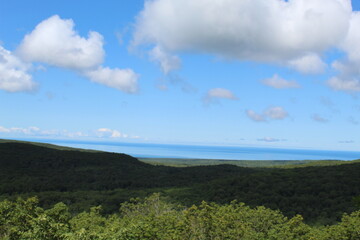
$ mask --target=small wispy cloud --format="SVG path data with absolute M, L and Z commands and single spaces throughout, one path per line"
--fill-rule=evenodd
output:
M 169 53 L 163 50 L 160 46 L 155 46 L 149 53 L 150 57 L 152 61 L 157 62 L 160 66 L 164 74 L 167 74 L 172 71 L 180 68 L 181 66 L 181 61 L 177 56 L 169 54 Z
M 178 75 L 174 73 L 170 73 L 172 74 L 167 74 L 165 77 L 158 79 L 156 87 L 160 90 L 162 91 L 166 91 L 168 90 L 170 85 L 173 86 L 180 87 L 181 91 L 185 93 L 193 93 L 197 92 L 197 89 L 185 79 Z
M 352 140 L 346 140 L 344 141 L 339 141 L 339 143 L 348 144 L 354 143 L 354 141 Z
M 107 128 L 100 128 L 96 130 L 96 135 L 101 138 L 107 137 L 105 138 L 119 138 L 124 137 L 124 138 L 128 137 L 127 134 L 122 134 L 120 131 Z
M 269 137 L 263 137 L 265 138 L 261 138 L 257 139 L 257 141 L 268 142 L 275 142 L 286 141 L 286 139 L 281 139 Z
M 273 77 L 265 79 L 261 81 L 263 84 L 273 88 L 280 89 L 298 88 L 300 88 L 300 86 L 296 81 L 292 81 L 286 80 L 280 77 L 279 75 L 275 74 Z
M 314 121 L 322 123 L 326 123 L 329 122 L 329 119 L 323 117 L 317 114 L 313 114 L 311 117 Z
M 220 99 L 237 100 L 238 100 L 234 93 L 233 94 L 230 90 L 222 88 L 212 88 L 214 89 L 210 89 L 204 97 L 203 100 L 205 104 L 209 104 L 215 102 L 216 102 Z
M 7 128 L 3 126 L 0 126 L 0 134 L 9 135 L 23 136 L 44 137 L 56 137 L 77 138 L 81 137 L 100 138 L 123 138 L 138 139 L 141 137 L 127 134 L 123 133 L 118 130 L 106 128 L 100 128 L 94 131 L 86 132 L 77 131 L 59 130 L 54 129 L 50 130 L 45 130 L 35 126 L 23 128 L 21 127 L 13 127 Z
M 359 121 L 352 116 L 351 115 L 348 119 L 348 120 L 351 124 L 358 125 L 359 123 Z
M 259 114 L 252 110 L 246 110 L 246 113 L 249 118 L 254 121 L 259 122 L 265 122 L 266 120 L 265 116 L 263 114 Z
M 277 106 L 278 107 L 271 107 L 267 109 L 261 113 L 256 113 L 255 111 L 251 110 L 246 110 L 246 113 L 248 117 L 252 120 L 256 122 L 264 122 L 270 120 L 282 120 L 288 117 L 289 115 L 287 111 L 281 107 Z

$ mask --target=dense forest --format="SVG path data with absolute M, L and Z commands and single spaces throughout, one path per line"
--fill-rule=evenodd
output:
M 349 215 L 345 214 L 342 219 L 337 225 L 317 227 L 313 227 L 303 223 L 301 215 L 297 215 L 291 218 L 284 217 L 281 212 L 263 207 L 250 208 L 242 203 L 233 202 L 223 205 L 204 203 L 187 208 L 176 206 L 160 199 L 160 194 L 154 194 L 144 200 L 136 199 L 123 203 L 117 212 L 110 215 L 101 215 L 101 207 L 93 207 L 88 211 L 73 215 L 65 204 L 59 203 L 49 209 L 45 210 L 38 206 L 37 198 L 30 198 L 26 200 L 19 199 L 15 201 L 0 201 L 0 239 L 16 240 L 21 239 L 46 240 L 56 240 L 65 239 L 69 240 L 112 239 L 136 240 L 140 239 L 149 240 L 165 239 L 182 240 L 205 240 L 209 239 L 220 240 L 226 239 L 265 240 L 273 240 L 312 239 L 321 240 L 336 239 L 356 240 L 360 239 L 360 210 Z
M 0 236 L 10 235 L 8 227 L 16 225 L 16 210 L 5 210 L 11 208 L 18 209 L 20 205 L 30 201 L 37 213 L 25 213 L 37 218 L 41 216 L 51 219 L 50 212 L 58 211 L 60 206 L 65 215 L 51 220 L 56 225 L 66 215 L 66 233 L 75 232 L 81 229 L 72 225 L 76 219 L 94 214 L 100 219 L 107 219 L 102 231 L 106 232 L 112 221 L 119 221 L 120 227 L 127 221 L 140 221 L 142 225 L 146 221 L 135 218 L 131 220 L 118 212 L 120 204 L 137 197 L 144 198 L 155 192 L 159 192 L 167 200 L 161 204 L 174 206 L 170 212 L 174 214 L 167 220 L 168 215 L 160 217 L 161 221 L 172 223 L 177 226 L 184 221 L 189 210 L 196 209 L 194 214 L 198 217 L 202 216 L 204 209 L 213 209 L 214 221 L 227 221 L 215 218 L 232 208 L 253 213 L 262 209 L 266 215 L 277 216 L 279 220 L 273 220 L 281 225 L 275 227 L 287 228 L 294 221 L 306 229 L 302 236 L 314 233 L 311 226 L 330 225 L 342 221 L 338 226 L 351 219 L 359 224 L 359 210 L 360 182 L 360 161 L 318 163 L 314 162 L 295 163 L 295 165 L 283 164 L 278 167 L 258 167 L 239 167 L 222 161 L 214 165 L 202 166 L 175 167 L 145 163 L 129 155 L 96 151 L 90 151 L 19 142 L 3 141 L 0 145 L 0 200 L 3 200 L 0 211 L 2 219 L 6 214 L 15 214 L 12 221 L 8 218 L 0 220 Z M 38 200 L 15 200 L 19 197 L 26 199 L 37 195 Z M 101 205 L 102 215 L 92 207 Z M 142 203 L 131 205 L 134 210 L 139 209 Z M 187 239 L 223 239 L 222 237 L 206 238 L 192 238 Z M 182 231 L 191 226 L 181 226 L 177 231 Z M 273 239 L 269 237 L 253 238 L 247 239 Z M 243 224 L 243 219 L 238 222 L 232 224 Z M 229 215 L 229 219 L 240 217 Z M 173 236 L 165 239 L 178 239 Z M 344 212 L 351 215 L 343 217 Z M 197 225 L 209 224 L 196 222 Z M 238 205 L 230 202 L 236 200 Z M 244 202 L 248 208 L 239 203 Z M 248 230 L 245 226 L 244 235 Z M 266 206 L 260 209 L 256 206 Z M 191 207 L 194 203 L 198 207 Z M 149 220 L 148 216 L 141 216 Z

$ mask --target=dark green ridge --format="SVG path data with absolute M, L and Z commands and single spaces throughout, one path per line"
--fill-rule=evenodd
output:
M 263 205 L 272 209 L 280 209 L 286 216 L 303 215 L 307 222 L 322 224 L 329 224 L 339 220 L 344 211 L 349 213 L 357 209 L 353 199 L 360 195 L 360 161 L 344 161 L 344 164 L 329 166 L 316 166 L 286 169 L 276 168 L 260 168 L 240 167 L 228 164 L 206 166 L 174 167 L 151 165 L 125 154 L 102 152 L 90 152 L 71 149 L 63 150 L 31 144 L 11 141 L 0 143 L 0 199 L 13 199 L 19 196 L 39 196 L 41 206 L 47 207 L 61 201 L 68 203 L 72 211 L 78 212 L 86 209 L 90 206 L 103 205 L 105 213 L 111 213 L 118 210 L 119 203 L 127 200 L 132 197 L 143 197 L 153 192 L 161 192 L 172 201 L 186 205 L 190 205 L 205 200 L 209 202 L 228 203 L 235 199 L 251 206 L 258 206 Z

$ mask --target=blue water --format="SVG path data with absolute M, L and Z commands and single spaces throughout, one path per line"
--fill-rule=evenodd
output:
M 135 157 L 144 158 L 185 158 L 208 159 L 242 160 L 349 160 L 360 159 L 360 152 L 348 151 L 337 151 L 315 150 L 291 149 L 267 148 L 243 147 L 213 146 L 201 146 L 179 145 L 157 144 L 127 143 L 103 142 L 94 142 L 64 141 L 54 140 L 45 142 L 70 147 L 98 150 L 128 154 Z

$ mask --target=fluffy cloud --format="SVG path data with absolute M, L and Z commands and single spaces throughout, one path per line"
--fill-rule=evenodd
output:
M 262 83 L 268 86 L 279 89 L 294 88 L 298 88 L 301 86 L 295 81 L 289 81 L 282 78 L 276 74 L 273 77 L 266 79 L 263 80 Z
M 105 53 L 103 47 L 103 39 L 102 35 L 96 32 L 90 31 L 87 38 L 81 37 L 74 29 L 75 23 L 70 19 L 62 19 L 56 15 L 40 22 L 32 32 L 25 36 L 17 51 L 20 56 L 27 61 L 45 63 L 54 66 L 72 70 L 88 78 L 94 82 L 129 93 L 133 93 L 137 92 L 137 85 L 138 75 L 133 70 L 129 69 L 110 68 L 101 66 L 103 62 Z
M 360 36 L 360 32 L 358 31 L 360 27 L 360 12 L 354 12 L 351 18 L 349 31 L 344 40 L 341 44 L 341 48 L 348 56 L 344 59 L 339 61 L 335 61 L 332 65 L 333 68 L 339 72 L 338 76 L 333 77 L 328 80 L 327 83 L 329 87 L 335 90 L 342 91 L 350 93 L 360 92 Z
M 94 70 L 89 70 L 83 73 L 86 76 L 92 81 L 110 87 L 129 93 L 134 93 L 138 91 L 137 81 L 138 75 L 133 70 L 129 69 L 119 69 L 117 68 L 113 69 L 100 67 Z
M 40 22 L 30 34 L 26 35 L 18 49 L 18 53 L 26 60 L 46 63 L 54 66 L 78 70 L 81 70 L 95 67 L 99 65 L 103 62 L 104 55 L 103 44 L 103 38 L 98 32 L 89 32 L 88 38 L 81 37 L 74 29 L 74 22 L 70 19 L 65 20 L 56 15 Z
M 317 54 L 307 54 L 303 56 L 293 60 L 290 60 L 288 63 L 289 66 L 298 71 L 302 73 L 309 74 L 318 74 L 324 72 L 326 65 L 322 60 Z
M 252 110 L 247 110 L 246 113 L 249 118 L 254 121 L 259 122 L 263 122 L 269 120 L 282 120 L 288 117 L 288 114 L 286 110 L 285 110 L 281 107 L 271 107 L 267 109 L 261 114 L 257 113 Z
M 360 92 L 360 79 L 352 77 L 348 78 L 350 77 L 341 78 L 343 77 L 333 77 L 327 81 L 328 86 L 335 90 L 349 92 L 349 93 Z
M 288 1 L 270 0 L 246 0 L 242 1 L 234 0 L 219 1 L 197 0 L 155 0 L 146 2 L 143 11 L 138 15 L 133 40 L 133 45 L 153 44 L 170 53 L 183 52 L 193 52 L 213 54 L 222 58 L 278 63 L 290 66 L 302 72 L 311 73 L 318 73 L 325 67 L 319 55 L 324 51 L 339 44 L 347 33 L 349 26 L 349 19 L 352 13 L 351 2 L 347 0 L 292 0 Z
M 23 62 L 17 57 L 15 56 L 9 51 L 0 46 L 0 89 L 10 92 L 28 91 L 32 91 L 36 88 L 37 84 L 32 81 L 32 76 L 28 73 L 29 65 Z
M 209 90 L 204 98 L 204 102 L 207 103 L 209 103 L 215 101 L 219 99 L 223 99 L 236 100 L 238 99 L 231 91 L 223 88 L 214 88 Z

